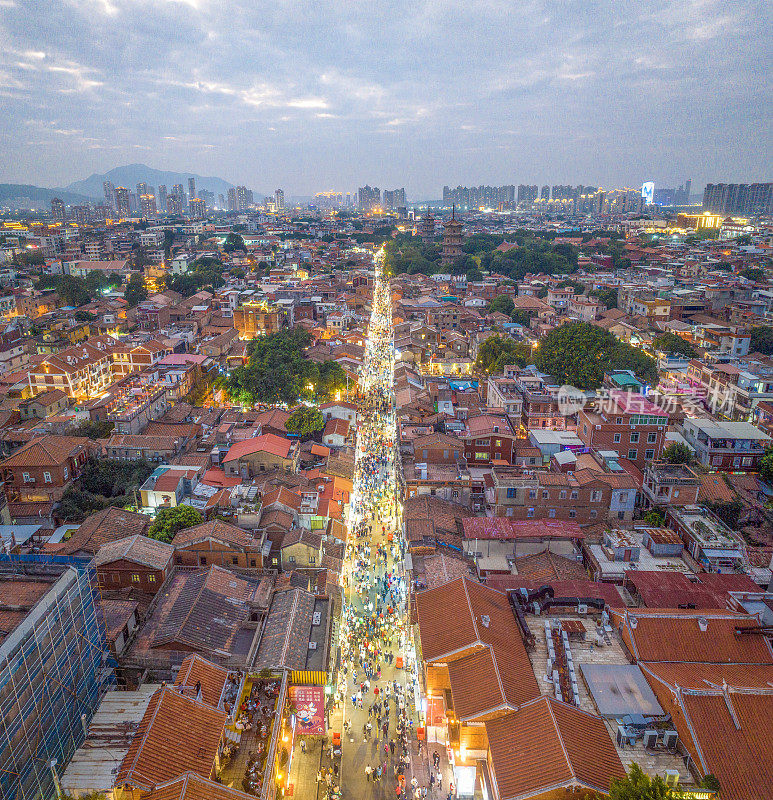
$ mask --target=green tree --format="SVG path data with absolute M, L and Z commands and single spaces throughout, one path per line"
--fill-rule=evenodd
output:
M 292 433 L 296 433 L 303 439 L 311 437 L 316 433 L 324 429 L 325 423 L 323 416 L 319 408 L 315 406 L 306 406 L 302 405 L 295 409 L 288 419 L 286 425 L 287 430 Z
M 665 449 L 662 456 L 663 460 L 672 464 L 687 464 L 690 462 L 692 455 L 690 448 L 686 445 L 678 442 L 671 442 Z
M 71 306 L 79 306 L 88 303 L 91 297 L 84 280 L 75 276 L 65 275 L 58 281 L 57 290 L 60 297 L 65 304 Z
M 761 460 L 759 471 L 760 475 L 768 484 L 773 485 L 773 446 L 766 448 Z
M 567 383 L 582 389 L 595 389 L 602 385 L 604 374 L 616 369 L 631 369 L 642 380 L 657 385 L 658 375 L 655 361 L 640 350 L 620 341 L 610 332 L 589 323 L 569 323 L 553 330 L 542 341 L 536 351 L 535 363 L 540 370 L 549 373 L 560 383 Z
M 708 772 L 701 781 L 701 788 L 705 789 L 719 793 L 721 790 L 721 786 L 719 781 L 716 776 Z
M 223 247 L 223 251 L 230 253 L 237 250 L 246 251 L 246 247 L 243 238 L 239 234 L 231 232 L 226 237 Z
M 597 288 L 599 289 L 592 290 L 590 294 L 597 297 L 601 303 L 603 303 L 608 309 L 617 308 L 618 306 L 618 296 L 617 289 L 613 288 Z
M 737 529 L 744 509 L 743 503 L 737 496 L 731 500 L 727 501 L 705 501 L 706 507 L 732 529 Z
M 667 800 L 670 794 L 670 790 L 660 776 L 649 777 L 638 764 L 632 763 L 628 775 L 623 779 L 613 779 L 609 795 L 610 800 Z
M 758 267 L 749 267 L 740 271 L 740 275 L 745 278 L 752 281 L 760 281 L 764 280 L 765 276 L 765 271 Z
M 487 310 L 491 313 L 499 312 L 511 316 L 515 309 L 513 299 L 508 295 L 499 295 L 487 304 Z
M 650 527 L 663 527 L 665 524 L 665 518 L 662 512 L 656 509 L 650 509 L 643 517 L 643 522 Z
M 527 344 L 516 342 L 512 338 L 497 336 L 489 336 L 479 348 L 475 364 L 476 369 L 481 372 L 495 374 L 502 371 L 505 365 L 515 364 L 519 366 L 525 366 L 531 360 L 532 348 Z
M 139 303 L 148 297 L 148 293 L 141 274 L 135 272 L 129 281 L 124 292 L 124 298 L 131 309 Z
M 157 513 L 154 521 L 151 525 L 148 532 L 149 537 L 169 543 L 178 531 L 201 524 L 204 520 L 201 514 L 191 506 L 183 505 L 170 508 L 161 509 Z
M 751 329 L 750 334 L 750 351 L 757 352 L 767 355 L 773 354 L 773 326 L 756 326 Z
M 666 332 L 654 338 L 652 342 L 653 348 L 657 351 L 664 352 L 668 354 L 676 354 L 683 355 L 688 358 L 696 358 L 699 354 L 695 347 L 687 340 L 670 332 Z

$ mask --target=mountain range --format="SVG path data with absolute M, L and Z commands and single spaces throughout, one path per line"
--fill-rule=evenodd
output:
M 161 184 L 166 185 L 169 193 L 174 184 L 182 184 L 187 194 L 188 188 L 188 178 L 194 177 L 197 189 L 203 189 L 213 192 L 216 197 L 220 194 L 227 195 L 228 189 L 233 188 L 232 184 L 220 178 L 202 176 L 192 172 L 186 173 L 154 169 L 143 164 L 131 164 L 114 168 L 103 174 L 94 174 L 83 180 L 76 181 L 63 188 L 68 191 L 83 195 L 95 199 L 104 199 L 103 186 L 104 181 L 110 181 L 116 186 L 125 186 L 131 190 L 135 189 L 137 183 L 144 182 L 156 188 Z

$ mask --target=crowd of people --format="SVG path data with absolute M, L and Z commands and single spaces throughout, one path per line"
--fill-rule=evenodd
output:
M 420 797 L 423 788 L 410 776 L 410 742 L 415 736 L 415 665 L 412 660 L 407 619 L 407 586 L 402 567 L 406 545 L 399 531 L 396 489 L 396 430 L 393 387 L 394 355 L 389 281 L 382 279 L 378 261 L 361 385 L 364 397 L 359 407 L 354 480 L 344 572 L 344 606 L 342 615 L 340 641 L 342 659 L 338 677 L 336 699 L 351 702 L 352 713 L 343 723 L 348 737 L 369 742 L 371 757 L 363 768 L 367 782 L 394 781 L 394 798 Z M 353 731 L 351 717 L 356 709 L 364 722 Z M 392 678 L 383 674 L 389 668 Z

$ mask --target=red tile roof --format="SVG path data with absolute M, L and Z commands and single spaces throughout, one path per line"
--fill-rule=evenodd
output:
M 495 783 L 499 800 L 512 800 L 545 795 L 560 788 L 578 785 L 607 794 L 613 779 L 625 777 L 625 771 L 605 725 L 601 718 L 549 697 L 541 697 L 521 706 L 516 712 L 485 723 L 488 737 Z
M 144 800 L 251 800 L 254 796 L 201 777 L 192 772 L 186 772 L 181 776 L 157 785 L 154 790 L 144 796 Z
M 465 538 L 470 539 L 522 539 L 526 538 L 545 539 L 583 539 L 584 535 L 578 523 L 569 520 L 565 521 L 549 520 L 527 520 L 515 521 L 501 517 L 472 517 L 461 520 Z
M 212 706 L 181 694 L 170 687 L 164 687 L 153 695 L 116 777 L 116 787 L 125 784 L 147 791 L 157 784 L 177 777 L 188 770 L 207 778 L 211 775 L 227 716 Z
M 222 461 L 225 463 L 239 459 L 257 452 L 267 452 L 286 459 L 292 446 L 291 440 L 270 433 L 260 435 L 235 444 L 230 449 Z
M 211 662 L 196 653 L 186 657 L 181 664 L 174 686 L 194 688 L 197 682 L 201 683 L 202 700 L 209 705 L 217 708 L 229 674 L 227 670 Z

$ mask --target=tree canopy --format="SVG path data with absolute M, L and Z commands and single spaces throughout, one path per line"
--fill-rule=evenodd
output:
M 190 506 L 183 505 L 164 509 L 157 512 L 155 519 L 148 531 L 148 537 L 164 542 L 169 543 L 177 532 L 202 523 L 204 519 L 198 511 Z
M 141 274 L 135 272 L 129 281 L 124 292 L 124 298 L 130 307 L 134 307 L 139 303 L 147 298 L 148 294 Z
M 670 794 L 670 789 L 659 775 L 652 778 L 644 772 L 638 764 L 632 763 L 628 775 L 623 779 L 613 779 L 609 795 L 610 800 L 667 800 Z
M 508 295 L 499 295 L 487 304 L 487 310 L 492 313 L 495 312 L 499 312 L 511 316 L 515 309 L 513 299 Z
M 477 370 L 488 373 L 497 373 L 503 371 L 504 366 L 514 364 L 521 366 L 528 364 L 532 356 L 532 347 L 527 344 L 517 342 L 510 338 L 498 336 L 489 336 L 479 348 L 475 364 Z
M 599 288 L 598 289 L 592 290 L 590 294 L 597 297 L 601 303 L 603 303 L 608 309 L 617 308 L 618 306 L 618 293 L 616 288 Z
M 307 438 L 324 429 L 325 423 L 322 413 L 318 407 L 302 405 L 295 409 L 288 419 L 286 425 L 287 430 L 298 435 L 302 438 Z
M 311 342 L 311 335 L 300 327 L 290 330 L 283 330 L 269 336 L 257 338 L 250 343 L 248 363 L 233 370 L 225 384 L 226 391 L 233 400 L 250 405 L 259 402 L 282 402 L 294 405 L 300 397 L 329 399 L 346 387 L 346 372 L 337 362 L 329 361 L 318 363 L 307 359 L 304 350 Z
M 655 361 L 640 350 L 617 339 L 612 333 L 592 324 L 579 322 L 564 325 L 551 331 L 540 343 L 535 354 L 535 362 L 539 370 L 549 373 L 561 384 L 570 384 L 582 389 L 595 389 L 601 386 L 605 373 L 618 369 L 631 369 L 641 379 L 652 384 L 657 384 L 658 374 Z
M 768 448 L 767 448 L 760 462 L 760 469 L 759 467 L 760 476 L 769 484 L 773 486 L 773 446 Z
M 750 334 L 750 351 L 757 352 L 767 355 L 773 354 L 773 326 L 756 326 L 751 329 Z
M 678 442 L 671 442 L 665 449 L 662 456 L 663 460 L 672 464 L 687 464 L 690 462 L 692 455 L 690 448 L 686 445 Z
M 655 350 L 671 354 L 676 354 L 683 355 L 688 358 L 696 358 L 699 354 L 696 348 L 686 339 L 670 332 L 666 332 L 653 339 L 652 345 Z

